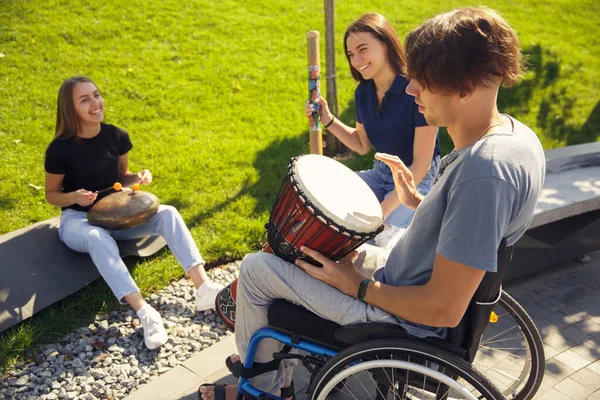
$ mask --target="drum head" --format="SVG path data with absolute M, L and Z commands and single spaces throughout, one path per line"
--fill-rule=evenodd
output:
M 300 188 L 317 209 L 339 226 L 362 233 L 369 233 L 378 229 L 384 220 L 381 206 L 375 195 L 370 188 L 357 174 L 341 163 L 325 156 L 311 154 L 298 157 L 292 172 Z

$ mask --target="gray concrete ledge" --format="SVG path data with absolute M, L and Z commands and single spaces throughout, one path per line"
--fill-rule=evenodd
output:
M 233 334 L 206 349 L 196 354 L 181 364 L 161 376 L 142 386 L 124 400 L 177 400 L 189 398 L 192 399 L 197 398 L 196 392 L 200 384 L 207 382 L 211 382 L 221 380 L 229 375 L 229 371 L 224 368 L 225 364 L 225 359 L 228 355 L 238 353 Z
M 557 173 L 568 169 L 581 168 L 591 166 L 600 166 L 600 142 L 592 142 L 577 145 L 573 145 L 561 148 L 545 150 L 547 174 Z
M 600 210 L 600 163 L 598 166 L 565 170 L 559 173 L 552 173 L 547 174 L 544 186 L 540 194 L 533 219 L 529 229 L 591 211 Z

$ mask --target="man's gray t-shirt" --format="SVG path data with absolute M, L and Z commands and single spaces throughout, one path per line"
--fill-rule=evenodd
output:
M 384 267 L 376 271 L 375 279 L 383 283 L 398 286 L 426 284 L 430 279 L 436 254 L 440 254 L 449 260 L 482 270 L 495 272 L 497 265 L 497 250 L 502 239 L 506 237 L 508 246 L 514 244 L 523 234 L 531 222 L 539 193 L 543 185 L 545 173 L 545 159 L 541 143 L 533 131 L 515 119 L 506 116 L 512 121 L 512 129 L 487 135 L 472 145 L 449 154 L 442 160 L 436 183 L 418 207 L 410 225 L 394 247 Z M 443 336 L 444 329 L 425 327 Z

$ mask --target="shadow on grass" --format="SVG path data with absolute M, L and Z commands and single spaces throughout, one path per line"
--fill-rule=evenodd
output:
M 502 88 L 499 93 L 498 104 L 501 111 L 519 118 L 535 109 L 536 121 L 542 131 L 537 133 L 545 137 L 559 141 L 569 145 L 584 143 L 597 140 L 600 127 L 600 106 L 597 104 L 582 126 L 578 126 L 574 121 L 575 117 L 574 113 L 578 100 L 569 89 L 568 84 L 570 77 L 583 67 L 580 65 L 573 65 L 566 67 L 562 65 L 560 55 L 543 48 L 538 44 L 524 48 L 523 52 L 528 71 L 527 75 L 521 81 L 511 88 Z
M 186 224 L 190 229 L 201 224 L 208 219 L 221 212 L 241 198 L 249 196 L 256 200 L 256 205 L 251 214 L 257 215 L 270 210 L 279 191 L 286 173 L 289 160 L 294 156 L 309 153 L 307 143 L 308 131 L 297 136 L 274 141 L 265 149 L 257 153 L 252 165 L 258 173 L 258 180 L 253 183 L 245 182 L 243 187 L 235 196 L 228 198 L 216 205 L 186 219 Z M 170 204 L 181 210 L 190 205 L 181 199 L 170 198 L 165 200 L 165 204 Z M 231 256 L 224 256 L 210 262 L 206 264 L 208 268 L 233 260 Z M 256 249 L 262 246 L 258 241 L 255 245 Z
M 7 197 L 2 196 L 1 198 L 0 196 L 0 210 L 11 210 L 15 208 L 16 202 L 14 199 Z

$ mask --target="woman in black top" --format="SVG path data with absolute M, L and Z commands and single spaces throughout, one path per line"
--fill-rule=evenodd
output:
M 109 124 L 104 124 L 104 101 L 97 87 L 90 79 L 83 77 L 73 77 L 64 81 L 59 91 L 57 113 L 56 136 L 46 150 L 45 168 L 46 172 L 46 198 L 49 203 L 62 208 L 59 236 L 68 247 L 79 252 L 89 253 L 98 270 L 120 302 L 130 304 L 137 313 L 143 325 L 145 345 L 152 350 L 166 343 L 167 337 L 160 314 L 145 302 L 121 258 L 115 241 L 142 237 L 151 234 L 162 234 L 176 258 L 195 284 L 197 311 L 203 311 L 213 307 L 216 295 L 223 286 L 209 280 L 204 269 L 204 262 L 190 233 L 178 211 L 172 206 L 161 205 L 156 214 L 141 226 L 117 231 L 111 231 L 89 224 L 87 220 L 87 212 L 102 195 L 97 191 L 112 186 L 116 181 L 149 184 L 153 180 L 150 171 L 144 170 L 136 174 L 128 171 L 128 153 L 133 146 L 126 131 Z

